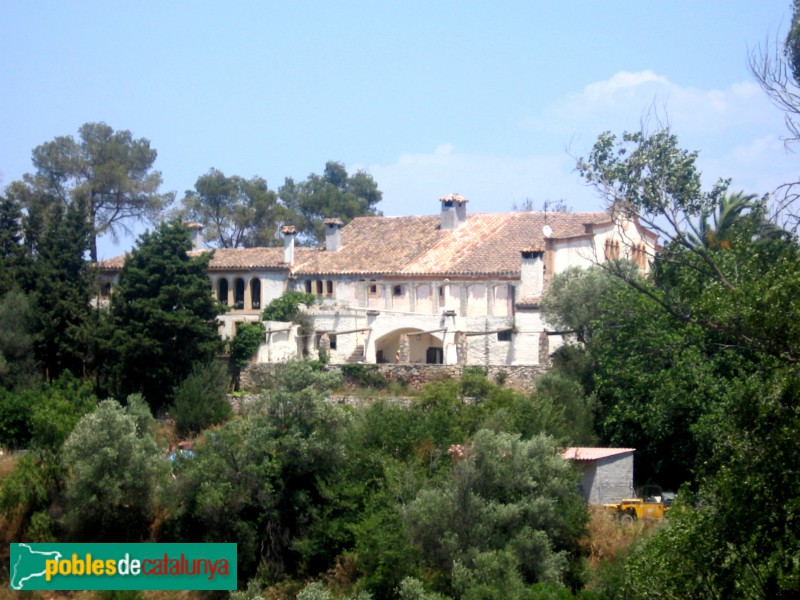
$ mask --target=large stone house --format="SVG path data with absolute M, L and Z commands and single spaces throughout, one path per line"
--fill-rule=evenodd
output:
M 552 275 L 574 265 L 587 266 L 613 258 L 628 258 L 645 270 L 658 242 L 656 236 L 635 222 L 606 213 L 526 212 L 467 214 L 467 200 L 457 194 L 441 198 L 439 215 L 403 217 L 358 217 L 345 226 L 337 219 L 326 219 L 326 244 L 321 248 L 296 247 L 294 227 L 283 226 L 284 248 L 216 249 L 208 267 L 213 293 L 230 310 L 219 318 L 222 336 L 234 336 L 237 323 L 260 320 L 260 313 L 270 301 L 290 289 L 316 294 L 319 302 L 307 309 L 315 330 L 302 336 L 297 325 L 265 321 L 265 341 L 258 353 L 258 362 L 278 362 L 325 346 L 333 363 L 356 362 L 376 363 L 389 362 L 505 366 L 542 364 L 561 340 L 541 319 L 538 302 Z M 100 270 L 109 290 L 124 261 L 122 257 L 100 263 Z M 192 224 L 197 252 L 201 251 L 202 235 L 200 225 Z

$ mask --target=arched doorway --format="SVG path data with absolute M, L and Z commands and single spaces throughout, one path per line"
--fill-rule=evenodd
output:
M 219 303 L 224 305 L 228 305 L 228 280 L 225 278 L 220 278 L 218 282 L 218 294 L 217 298 Z
M 393 363 L 400 345 L 401 334 L 407 334 L 409 343 L 409 362 L 413 364 L 440 364 L 444 362 L 442 332 L 428 333 L 416 328 L 401 328 L 390 332 L 375 340 L 376 362 Z
M 251 301 L 251 309 L 261 309 L 261 284 L 260 279 L 256 278 L 251 279 L 250 283 Z
M 244 309 L 245 283 L 242 278 L 238 278 L 235 280 L 234 297 L 234 308 L 238 310 Z

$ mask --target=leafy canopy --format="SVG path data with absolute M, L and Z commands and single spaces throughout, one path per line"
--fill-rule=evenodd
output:
M 121 396 L 141 392 L 153 408 L 161 407 L 171 399 L 173 388 L 188 376 L 195 364 L 209 361 L 219 349 L 221 342 L 217 332 L 216 318 L 223 310 L 212 297 L 207 271 L 210 253 L 192 257 L 187 254 L 191 247 L 188 229 L 180 222 L 164 223 L 155 232 L 143 234 L 131 254 L 127 257 L 111 300 L 110 317 L 113 330 L 113 346 L 110 350 L 114 361 L 113 377 Z
M 152 169 L 157 155 L 146 138 L 135 139 L 129 130 L 116 131 L 104 123 L 86 123 L 79 128 L 79 136 L 77 140 L 70 136 L 60 136 L 35 148 L 32 153 L 35 173 L 25 175 L 22 182 L 16 182 L 16 194 L 26 199 L 26 208 L 58 205 L 69 205 L 79 200 L 85 202 L 90 230 L 90 253 L 92 261 L 97 261 L 97 237 L 105 233 L 115 236 L 121 232 L 130 233 L 130 222 L 145 220 L 154 221 L 160 212 L 171 200 L 171 195 L 158 194 L 162 174 Z
M 183 216 L 203 224 L 205 238 L 211 245 L 224 248 L 267 246 L 275 246 L 281 243 L 277 233 L 280 224 L 288 218 L 286 209 L 278 202 L 277 194 L 268 188 L 266 180 L 256 176 L 248 180 L 238 176 L 227 176 L 215 168 L 197 179 L 194 190 L 187 190 L 183 200 Z

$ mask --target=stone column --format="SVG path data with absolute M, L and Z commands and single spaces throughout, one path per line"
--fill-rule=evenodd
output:
M 466 365 L 467 361 L 468 351 L 468 337 L 462 333 L 457 335 L 456 343 L 457 363 L 458 365 L 462 366 Z
M 494 296 L 495 288 L 493 284 L 487 282 L 486 287 L 487 304 L 486 311 L 487 316 L 494 316 Z
M 251 288 L 250 284 L 252 278 L 247 278 L 249 279 L 244 280 L 244 298 L 243 309 L 249 309 L 252 307 L 251 300 L 252 302 L 251 295 Z
M 539 336 L 539 364 L 542 366 L 548 366 L 550 358 L 549 345 L 549 337 L 546 332 L 542 331 Z
M 387 284 L 383 284 L 384 303 L 385 309 L 392 309 L 392 286 Z
M 406 333 L 400 335 L 400 339 L 398 351 L 399 353 L 399 363 L 406 364 L 410 363 L 410 344 L 408 336 Z

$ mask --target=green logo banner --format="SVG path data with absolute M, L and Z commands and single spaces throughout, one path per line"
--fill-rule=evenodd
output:
M 10 589 L 15 590 L 235 590 L 237 585 L 236 564 L 237 556 L 236 543 L 193 544 L 189 543 L 114 543 L 102 544 L 80 543 L 11 543 L 10 548 Z

